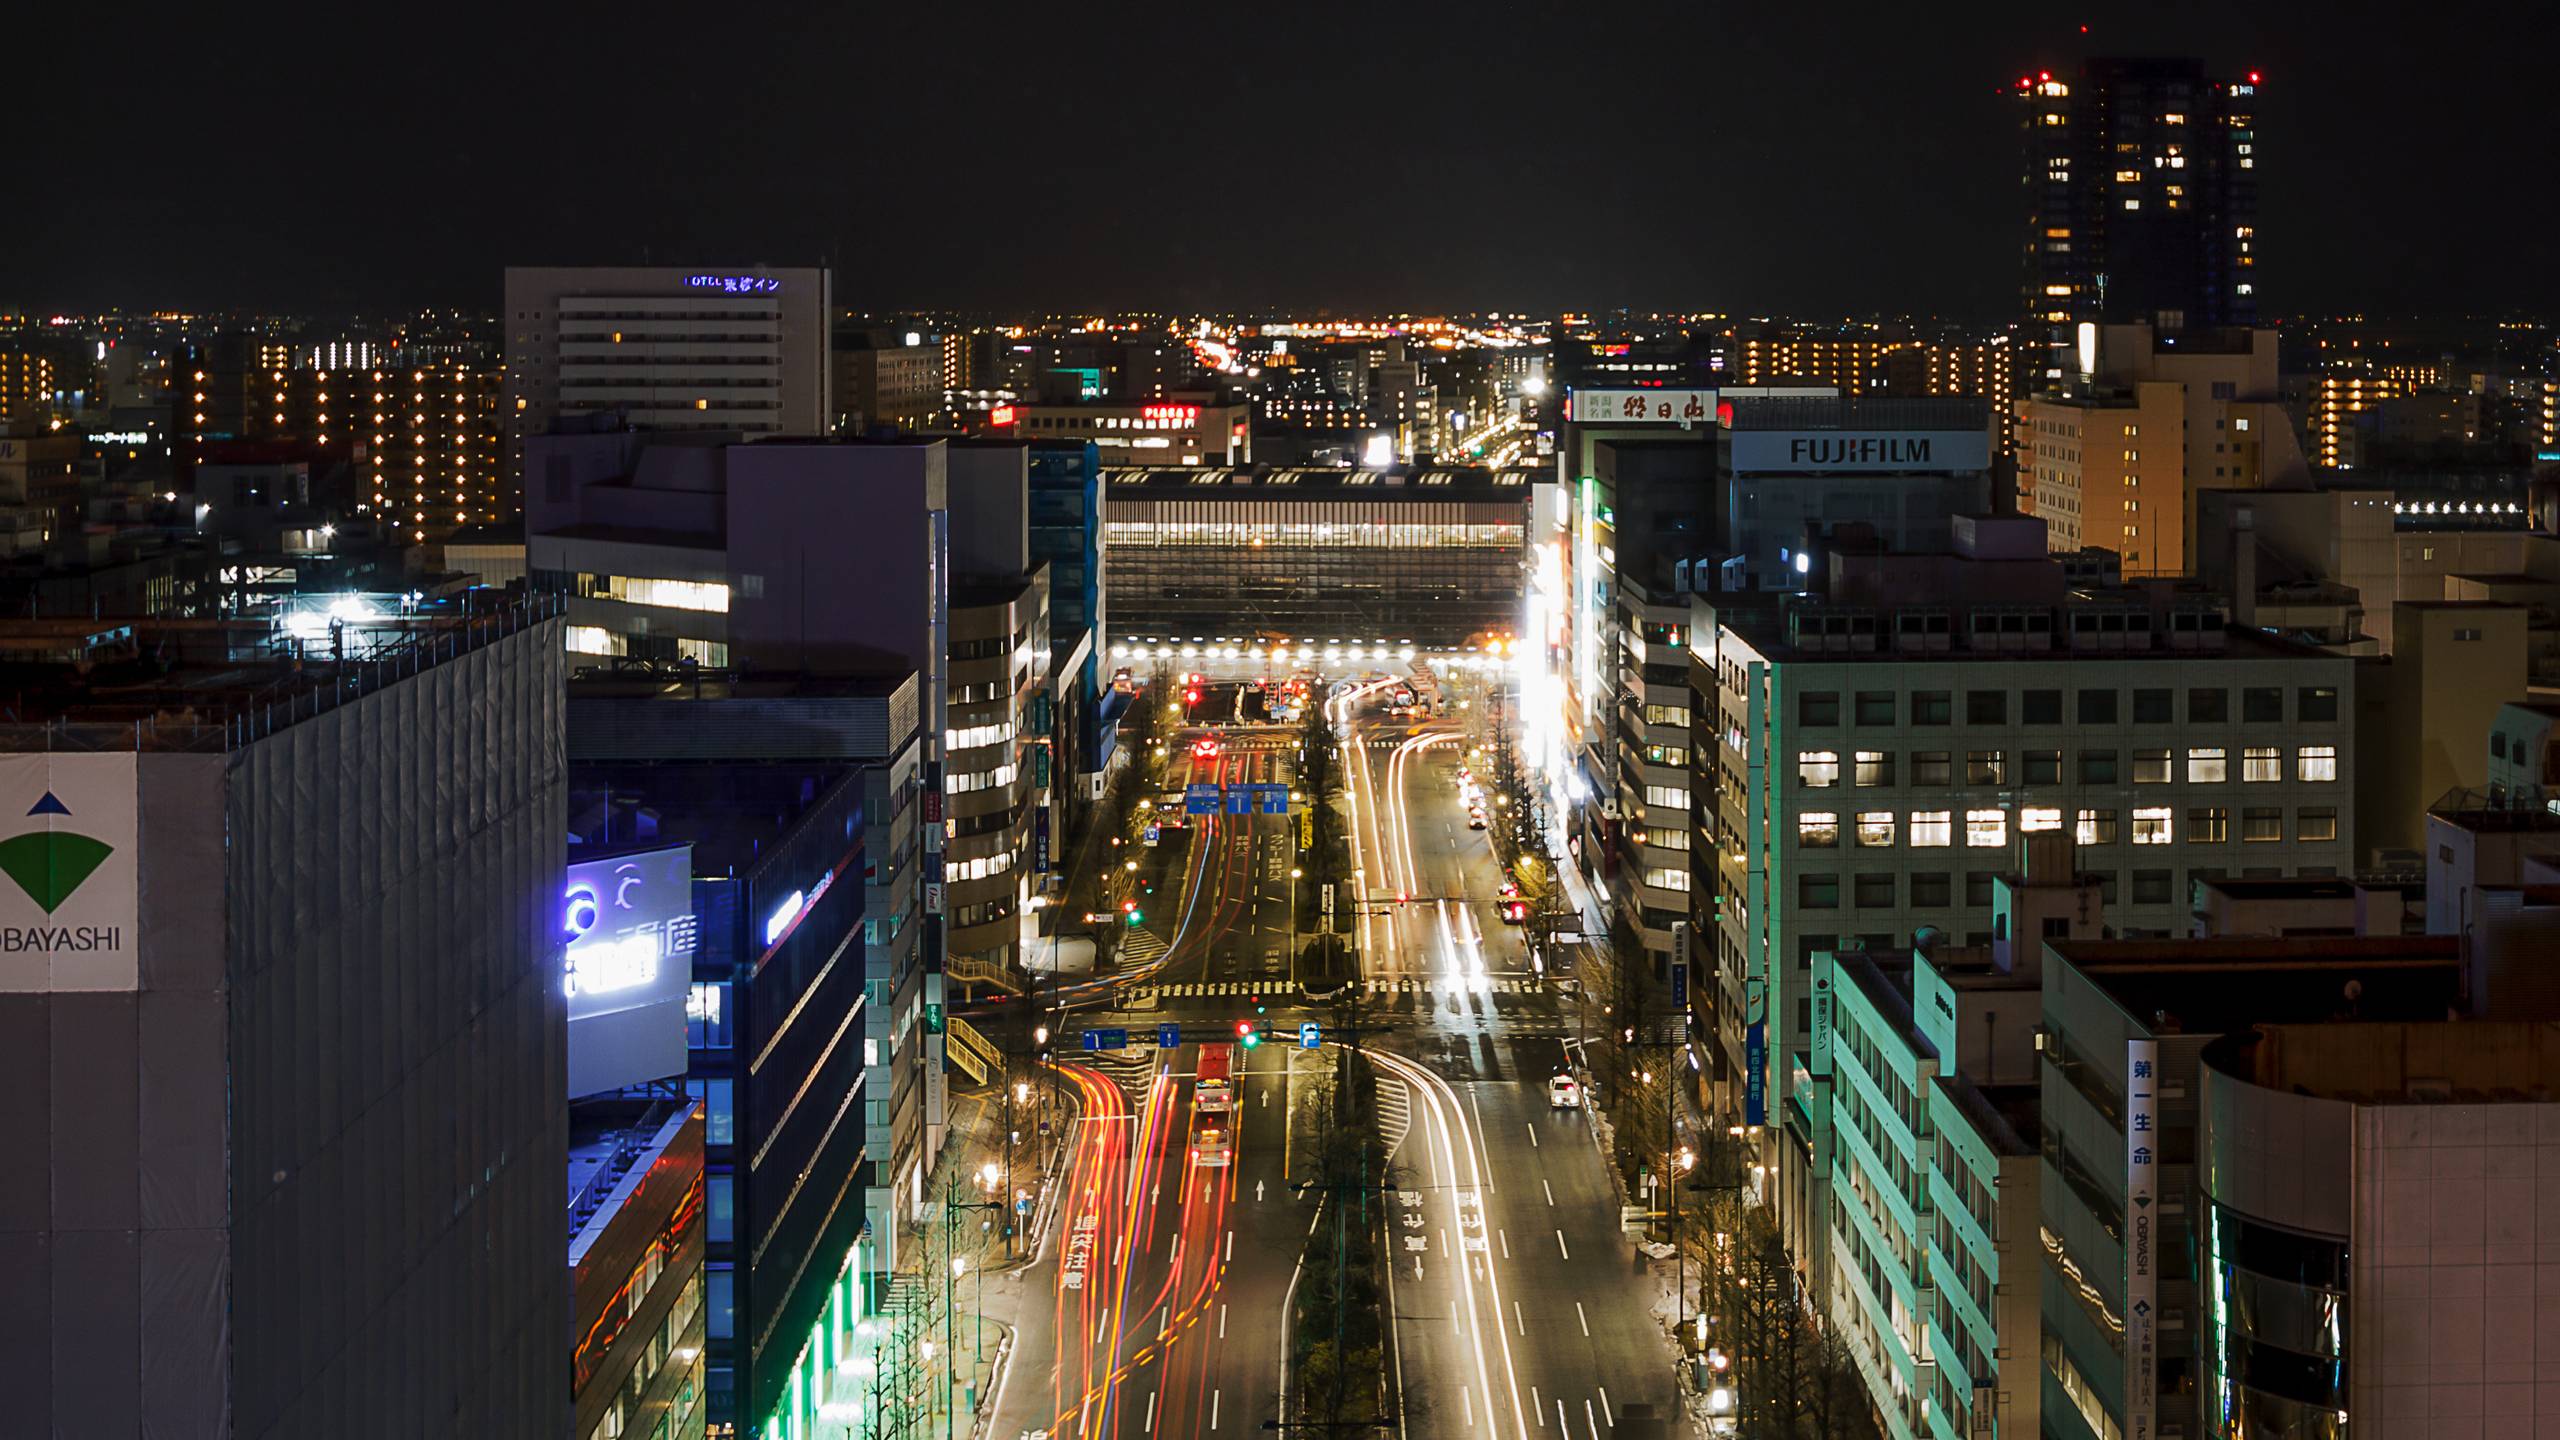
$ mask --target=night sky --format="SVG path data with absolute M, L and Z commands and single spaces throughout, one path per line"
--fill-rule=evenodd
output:
M 2013 307 L 2018 196 L 2015 77 L 2087 53 L 2196 53 L 2224 72 L 2262 69 L 2262 295 L 2271 311 L 2560 312 L 2560 108 L 2549 97 L 2560 19 L 2541 3 L 2325 4 L 1785 4 L 1048 4 L 1031 11 L 966 3 L 573 5 L 455 1 L 382 7 L 21 5 L 9 18 L 13 172 L 0 231 L 0 308 L 494 308 L 506 263 L 830 261 L 848 307 L 1257 309 L 1713 308 L 1803 316 L 1903 311 L 2004 319 Z

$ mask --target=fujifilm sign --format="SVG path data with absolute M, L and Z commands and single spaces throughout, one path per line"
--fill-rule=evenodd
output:
M 1987 469 L 1990 463 L 1989 436 L 1978 430 L 1880 432 L 1824 431 L 1737 431 L 1731 434 L 1731 461 L 1734 472 L 1874 472 L 1899 471 L 1963 472 Z

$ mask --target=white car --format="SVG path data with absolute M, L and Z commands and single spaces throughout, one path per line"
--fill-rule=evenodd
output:
M 1578 1109 L 1582 1103 L 1579 1083 L 1569 1074 L 1558 1074 L 1551 1079 L 1548 1086 L 1551 1109 Z

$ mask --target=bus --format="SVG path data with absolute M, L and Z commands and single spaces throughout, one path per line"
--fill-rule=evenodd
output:
M 1233 1110 L 1232 1068 L 1233 1046 L 1225 1043 L 1201 1044 L 1195 1088 L 1194 1109 L 1202 1114 L 1222 1114 Z

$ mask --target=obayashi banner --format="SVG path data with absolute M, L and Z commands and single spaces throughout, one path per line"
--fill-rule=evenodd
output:
M 0 754 L 0 992 L 131 991 L 138 989 L 138 763 L 134 752 L 107 754 Z

